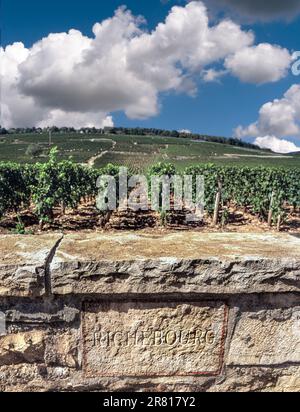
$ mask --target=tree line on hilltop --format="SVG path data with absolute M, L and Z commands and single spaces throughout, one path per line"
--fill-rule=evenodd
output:
M 239 139 L 230 137 L 230 138 L 218 136 L 212 136 L 204 134 L 192 133 L 185 131 L 167 130 L 152 128 L 143 128 L 107 127 L 103 128 L 87 127 L 76 129 L 73 127 L 61 127 L 41 128 L 37 127 L 23 128 L 13 128 L 7 129 L 0 126 L 0 135 L 17 134 L 38 134 L 51 132 L 64 134 L 65 133 L 97 134 L 117 135 L 154 136 L 181 138 L 186 138 L 192 140 L 196 140 L 208 142 L 217 143 L 246 148 L 258 150 L 262 150 L 257 145 L 246 142 Z M 272 151 L 267 149 L 262 149 L 265 151 Z

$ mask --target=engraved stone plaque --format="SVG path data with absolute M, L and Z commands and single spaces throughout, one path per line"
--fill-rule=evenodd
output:
M 178 376 L 201 375 L 218 375 L 222 369 L 227 323 L 227 306 L 222 302 L 124 302 L 108 302 L 94 303 L 86 302 L 83 309 L 82 330 L 83 356 L 83 368 L 86 375 L 91 377 L 98 376 Z

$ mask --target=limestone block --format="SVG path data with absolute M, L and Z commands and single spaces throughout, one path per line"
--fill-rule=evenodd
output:
M 66 235 L 58 248 L 50 267 L 54 294 L 120 294 L 205 293 L 233 294 L 238 293 L 291 292 L 300 290 L 300 238 L 288 235 L 252 234 L 202 234 L 198 232 L 172 233 L 155 235 L 147 234 L 124 233 Z
M 151 376 L 214 376 L 219 374 L 222 367 L 227 323 L 227 306 L 222 302 L 176 302 L 156 303 L 147 302 L 107 303 L 87 303 L 84 309 L 82 329 L 83 343 L 83 369 L 86 376 L 109 376 L 113 377 L 122 376 L 132 376 L 136 377 Z
M 235 330 L 232 341 L 230 343 L 230 349 L 227 364 L 232 365 L 250 365 L 273 366 L 287 364 L 300 364 L 300 306 L 288 309 L 266 310 L 255 312 L 246 312 L 242 313 Z
M 11 334 L 4 336 L 0 337 L 0 366 L 5 365 L 10 365 L 26 363 L 40 363 L 44 361 L 45 341 L 45 332 L 41 331 L 35 331 L 31 332 L 26 332 Z
M 45 363 L 49 366 L 61 367 L 74 368 L 78 367 L 79 363 L 78 356 L 79 342 L 79 337 L 77 331 L 70 328 L 70 329 L 62 332 L 58 331 L 51 333 L 48 337 L 46 345 L 45 358 Z
M 45 294 L 45 267 L 47 259 L 61 236 L 49 234 L 47 235 L 34 236 L 0 235 L 0 296 L 39 296 Z

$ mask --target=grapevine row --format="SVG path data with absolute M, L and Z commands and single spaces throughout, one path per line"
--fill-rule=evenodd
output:
M 63 214 L 66 208 L 76 209 L 85 197 L 95 201 L 97 193 L 96 180 L 102 174 L 118 176 L 119 166 L 109 165 L 101 170 L 91 169 L 86 166 L 67 161 L 57 162 L 56 151 L 52 150 L 48 162 L 43 164 L 27 165 L 20 165 L 12 163 L 0 163 L 0 218 L 9 212 L 18 212 L 32 205 L 41 223 L 53 219 L 53 209 L 60 206 Z M 234 205 L 254 214 L 271 223 L 283 217 L 284 210 L 287 205 L 295 209 L 300 206 L 300 169 L 294 168 L 287 169 L 283 168 L 219 166 L 209 164 L 189 167 L 182 174 L 194 176 L 201 175 L 205 177 L 205 204 L 207 213 L 217 219 L 224 218 L 229 207 Z M 177 174 L 174 165 L 160 163 L 151 167 L 147 176 L 166 174 L 170 176 Z

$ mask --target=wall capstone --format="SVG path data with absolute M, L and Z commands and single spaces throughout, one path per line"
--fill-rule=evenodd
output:
M 60 234 L 28 236 L 9 235 L 0 237 L 0 311 L 5 315 L 6 333 L 0 336 L 0 390 L 37 391 L 116 391 L 152 390 L 160 391 L 300 391 L 300 236 L 283 234 L 251 234 L 191 232 L 141 232 Z

